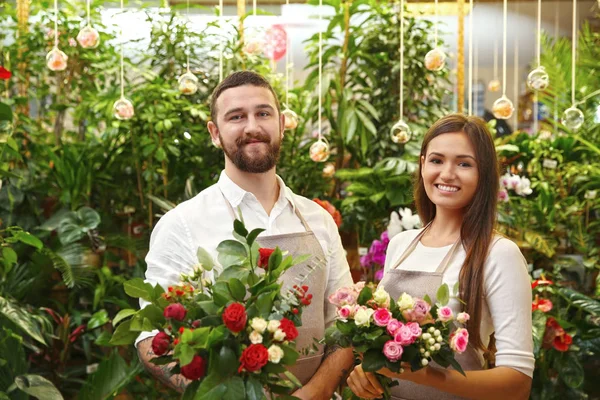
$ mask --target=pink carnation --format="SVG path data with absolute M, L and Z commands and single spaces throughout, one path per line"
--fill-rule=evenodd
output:
M 444 323 L 445 323 L 452 320 L 454 316 L 451 308 L 447 306 L 445 306 L 438 309 L 438 320 Z
M 373 317 L 374 321 L 377 326 L 383 327 L 387 326 L 390 321 L 392 317 L 390 311 L 385 308 L 379 308 L 374 312 Z
M 463 328 L 459 328 L 451 335 L 450 340 L 450 346 L 452 350 L 458 353 L 462 353 L 466 350 L 468 345 L 469 335 L 467 330 Z
M 392 340 L 386 342 L 383 349 L 383 353 L 389 361 L 394 362 L 398 361 L 402 357 L 403 351 L 403 347 L 398 343 Z
M 395 335 L 394 340 L 403 346 L 407 346 L 415 342 L 415 338 L 412 331 L 411 330 L 407 325 L 404 325 L 398 329 Z
M 387 330 L 388 334 L 394 337 L 400 327 L 402 327 L 404 324 L 393 318 L 388 322 L 387 326 Z
M 422 332 L 422 330 L 418 323 L 414 322 L 411 322 L 407 324 L 408 327 L 412 333 L 414 338 L 417 338 L 421 336 Z

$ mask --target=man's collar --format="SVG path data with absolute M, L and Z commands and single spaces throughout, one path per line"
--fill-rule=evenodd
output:
M 222 192 L 226 199 L 234 209 L 238 207 L 246 195 L 251 194 L 240 187 L 229 178 L 224 169 L 220 175 L 217 185 Z M 277 203 L 287 200 L 292 207 L 292 208 L 295 213 L 295 204 L 292 191 L 287 187 L 282 179 L 277 174 L 276 177 L 280 189 L 279 196 Z

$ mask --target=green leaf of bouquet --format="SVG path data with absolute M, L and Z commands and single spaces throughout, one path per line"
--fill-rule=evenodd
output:
M 246 381 L 245 385 L 246 389 L 246 396 L 248 400 L 263 400 L 263 391 L 261 383 L 257 380 L 250 376 Z
M 291 372 L 286 370 L 284 373 L 284 374 L 292 383 L 298 387 L 301 387 L 302 385 L 302 384 L 295 375 Z
M 132 331 L 136 332 L 140 332 L 144 330 L 143 327 L 143 319 L 145 318 L 138 313 L 129 321 L 130 325 L 129 329 Z
M 219 281 L 215 283 L 212 287 L 213 297 L 215 303 L 219 306 L 225 306 L 229 302 L 233 300 L 233 298 L 229 289 L 228 283 Z
M 382 329 L 376 329 L 372 331 L 365 334 L 364 337 L 366 339 L 369 341 L 372 341 L 376 339 L 381 336 L 384 332 L 384 330 Z
M 151 363 L 155 365 L 165 365 L 169 364 L 173 362 L 173 359 L 171 355 L 162 355 L 164 356 L 155 357 L 151 359 L 150 360 Z
M 420 362 L 419 351 L 416 346 L 417 345 L 411 345 L 413 346 L 408 346 L 404 348 L 404 353 L 403 351 L 402 359 L 403 361 L 407 361 L 409 362 L 414 359 L 419 359 L 419 363 Z
M 123 320 L 131 316 L 132 315 L 136 314 L 137 310 L 133 309 L 126 309 L 119 311 L 119 313 L 114 317 L 112 322 L 113 326 L 114 327 L 115 327 Z
M 449 300 L 449 289 L 448 285 L 445 283 L 441 285 L 436 294 L 437 302 L 443 306 L 447 305 Z
M 263 318 L 267 318 L 269 315 L 273 306 L 273 301 L 271 293 L 264 293 L 260 295 L 259 294 L 256 304 L 259 314 Z
M 184 330 L 181 336 L 181 343 L 186 343 L 186 344 L 192 341 L 192 330 L 190 329 L 184 329 Z
M 248 232 L 244 225 L 240 220 L 236 219 L 234 222 L 234 232 L 243 237 L 246 238 L 248 234 Z
M 131 320 L 129 320 L 122 323 L 118 326 L 108 344 L 112 346 L 124 345 L 128 345 L 133 343 L 138 336 L 139 332 L 130 330 Z
M 462 367 L 454 357 L 450 357 L 450 359 L 448 360 L 450 364 L 455 370 L 461 374 L 466 377 L 466 375 Z
M 212 270 L 215 264 L 213 259 L 211 255 L 204 249 L 202 247 L 198 247 L 196 254 L 197 256 L 198 261 L 202 266 L 205 270 L 209 271 Z
M 271 271 L 275 271 L 279 266 L 282 261 L 282 254 L 281 250 L 278 246 L 269 258 L 268 263 L 268 270 Z
M 236 373 L 239 366 L 238 360 L 234 352 L 231 348 L 224 344 L 219 351 L 218 356 L 216 359 L 217 365 L 217 372 L 223 376 L 227 376 Z
M 191 382 L 187 387 L 181 399 L 182 400 L 194 400 L 194 398 L 199 387 L 201 382 L 198 380 Z
M 250 269 L 244 266 L 240 265 L 232 265 L 225 268 L 218 278 L 218 281 L 228 281 L 233 278 L 237 279 L 243 282 L 247 281 L 248 275 L 250 273 Z
M 299 356 L 299 352 L 297 350 L 292 347 L 287 345 L 281 344 L 280 346 L 283 351 L 284 351 L 284 355 L 280 361 L 281 364 L 288 365 L 294 365 L 296 362 Z
M 193 359 L 195 352 L 193 348 L 187 344 L 182 342 L 179 346 L 179 354 L 180 366 L 182 367 L 189 364 Z
M 215 315 L 217 312 L 219 308 L 212 300 L 209 300 L 205 301 L 201 301 L 197 303 L 202 310 L 207 314 L 210 315 Z
M 196 349 L 203 348 L 207 348 L 207 343 L 209 339 L 209 335 L 211 334 L 211 327 L 200 327 L 202 328 L 197 328 L 192 331 L 192 337 L 193 347 Z
M 432 359 L 438 364 L 444 368 L 448 368 L 450 366 L 450 362 L 448 358 L 444 353 L 438 353 L 440 352 L 433 354 Z
M 152 295 L 154 290 L 151 284 L 145 282 L 140 278 L 134 278 L 124 283 L 124 289 L 127 294 L 131 297 L 136 298 L 141 298 L 148 301 L 152 301 Z
M 386 358 L 383 353 L 379 350 L 368 350 L 364 355 L 362 366 L 363 366 L 364 371 L 373 372 L 377 371 L 385 366 L 386 362 Z
M 227 391 L 223 397 L 223 400 L 237 400 L 245 398 L 246 391 L 243 379 L 238 376 L 234 376 L 224 383 L 227 387 Z
M 286 371 L 286 369 L 283 365 L 279 364 L 275 364 L 268 362 L 261 370 L 262 372 L 268 374 L 277 374 L 277 375 L 281 374 Z
M 336 320 L 336 325 L 337 329 L 345 335 L 350 335 L 353 331 L 353 323 L 351 322 L 345 322 L 338 320 L 337 322 Z
M 231 278 L 228 283 L 229 284 L 229 288 L 234 299 L 238 301 L 243 301 L 246 295 L 246 288 L 244 284 L 239 280 L 235 278 Z
M 222 400 L 222 397 L 227 390 L 226 386 L 222 383 L 224 379 L 218 375 L 215 371 L 210 373 L 207 377 L 203 379 L 196 393 L 194 400 Z
M 91 330 L 101 326 L 109 322 L 108 312 L 103 309 L 93 314 L 88 322 L 87 327 L 88 330 Z
M 218 245 L 217 250 L 219 254 L 218 258 L 221 265 L 226 266 L 233 264 L 238 264 L 248 257 L 248 255 L 245 246 L 241 243 L 237 241 L 233 240 L 225 240 Z
M 311 258 L 312 256 L 309 254 L 303 254 L 293 258 L 292 263 L 293 265 L 297 265 L 305 262 Z
M 254 242 L 260 233 L 261 233 L 266 230 L 265 229 L 259 228 L 252 230 L 247 236 L 246 240 L 248 245 L 251 246 L 255 243 Z
M 427 294 L 426 294 L 423 299 L 426 302 L 430 305 L 434 305 L 431 303 L 433 303 L 429 295 Z
M 373 339 L 372 346 L 370 347 L 377 349 L 383 349 L 384 346 L 387 341 L 392 340 L 392 339 L 393 338 L 388 335 L 385 334 L 378 337 L 374 340 Z
M 208 339 L 206 345 L 207 348 L 212 348 L 217 344 L 221 342 L 225 338 L 226 330 L 227 329 L 225 326 L 221 325 L 216 328 L 211 330 L 208 336 Z
M 358 304 L 361 305 L 366 305 L 368 300 L 372 300 L 372 290 L 367 286 L 365 286 L 361 291 L 357 300 Z
M 149 304 L 145 307 L 139 311 L 139 315 L 150 320 L 151 324 L 160 325 L 166 322 L 162 309 L 157 306 L 153 304 Z
M 457 296 L 459 291 L 460 285 L 461 284 L 457 281 L 454 285 L 452 291 L 454 296 Z

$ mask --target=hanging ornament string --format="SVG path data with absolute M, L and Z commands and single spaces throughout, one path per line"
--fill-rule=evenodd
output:
M 506 96 L 506 69 L 507 37 L 507 0 L 503 0 L 503 73 L 502 90 L 503 96 Z
M 257 0 L 253 0 L 253 16 L 256 16 L 257 14 Z
M 468 61 L 469 65 L 468 82 L 468 115 L 472 115 L 473 107 L 473 94 L 472 90 L 473 70 L 473 8 L 473 0 L 470 0 L 469 3 L 470 12 L 469 17 L 469 35 L 468 39 L 469 43 L 469 56 Z
M 515 110 L 514 114 L 514 129 L 518 131 L 518 119 L 519 97 L 519 76 L 518 72 L 519 54 L 519 41 L 518 28 L 515 29 L 514 52 L 514 78 L 514 96 L 513 98 L 515 102 L 514 105 Z M 519 13 L 518 8 L 518 2 L 517 5 L 517 18 Z
M 223 38 L 221 38 L 219 52 L 219 81 L 220 83 L 223 79 L 224 70 L 223 61 L 223 53 L 224 49 Z M 223 17 L 223 0 L 219 0 L 219 23 L 220 27 L 222 27 Z
M 438 0 L 435 0 L 434 5 L 434 13 L 435 17 L 434 28 L 434 41 L 435 45 L 434 48 L 438 48 L 438 24 L 439 20 L 438 9 Z
M 58 48 L 58 0 L 54 0 L 55 17 L 54 20 L 54 32 L 55 36 L 54 47 L 57 48 Z
M 91 15 L 90 8 L 90 4 L 91 0 L 87 0 L 87 25 L 90 26 L 91 24 L 91 20 L 90 13 Z
M 575 105 L 575 94 L 576 72 L 576 65 L 577 43 L 577 27 L 576 23 L 577 21 L 576 17 L 577 7 L 577 0 L 573 0 L 572 23 L 572 61 L 571 65 L 572 69 L 571 90 L 572 107 L 576 106 Z
M 493 79 L 497 79 L 498 75 L 498 58 L 497 54 L 498 50 L 497 40 L 495 37 L 494 42 L 494 50 L 493 61 L 494 65 L 493 66 Z
M 404 95 L 403 97 L 404 76 L 403 72 L 404 68 L 404 0 L 401 0 L 400 5 L 400 75 L 399 98 L 399 110 L 400 114 L 399 116 L 399 120 L 403 120 L 403 103 Z
M 291 42 L 290 37 L 288 34 L 286 37 L 286 46 L 285 63 L 286 69 L 285 67 L 286 79 L 286 107 L 288 108 L 290 107 L 289 102 L 290 74 L 290 64 L 291 60 L 290 58 L 291 46 Z M 289 9 L 289 0 L 286 0 L 286 10 Z
M 189 53 L 190 51 L 189 40 L 188 38 L 188 42 L 186 45 L 186 58 L 187 68 L 187 72 L 190 73 L 190 68 Z M 187 21 L 185 22 L 189 23 L 190 22 L 189 15 L 189 0 L 186 0 L 186 13 Z
M 478 76 L 479 72 L 478 70 L 479 58 L 478 45 L 478 41 L 477 36 L 474 41 L 474 88 L 475 92 L 474 95 L 474 102 L 473 111 L 475 116 L 479 115 L 478 114 L 478 107 L 479 93 L 478 86 L 479 88 L 478 81 Z
M 120 39 L 121 43 L 120 50 L 120 72 L 121 94 L 121 98 L 124 98 L 124 54 L 123 50 L 124 44 L 123 45 L 124 39 L 123 30 L 121 26 L 120 31 Z M 121 0 L 120 4 L 121 8 L 121 12 L 123 12 L 123 0 Z
M 320 141 L 323 139 L 322 130 L 322 120 L 321 122 L 322 114 L 322 50 L 323 46 L 322 31 L 322 0 L 319 0 L 319 12 L 318 17 L 319 25 L 318 60 L 318 138 Z
M 538 0 L 537 9 L 537 63 L 538 67 L 541 66 L 541 0 Z

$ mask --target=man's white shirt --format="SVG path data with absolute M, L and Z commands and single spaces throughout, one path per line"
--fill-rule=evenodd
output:
M 233 239 L 233 218 L 225 198 L 237 213 L 241 211 L 246 228 L 250 231 L 257 228 L 265 229 L 259 237 L 307 231 L 296 214 L 296 208 L 301 213 L 318 240 L 326 257 L 327 283 L 325 298 L 341 287 L 349 286 L 353 283 L 337 227 L 331 215 L 319 205 L 313 201 L 295 194 L 286 186 L 281 178 L 277 176 L 280 189 L 279 197 L 269 216 L 256 197 L 238 186 L 222 171 L 218 182 L 204 190 L 193 198 L 180 204 L 161 218 L 151 234 L 149 251 L 146 257 L 147 268 L 145 280 L 153 285 L 158 283 L 166 290 L 168 286 L 180 283 L 180 274 L 191 274 L 198 261 L 196 255 L 198 247 L 202 247 L 209 252 L 216 262 L 218 254 L 216 250 L 219 243 L 227 239 Z M 330 304 L 325 304 L 325 322 L 327 326 L 335 320 L 335 308 Z M 142 332 L 135 343 L 156 334 L 155 332 Z M 144 307 L 148 303 L 140 299 L 140 306 Z M 206 275 L 208 279 L 213 279 L 212 272 Z

